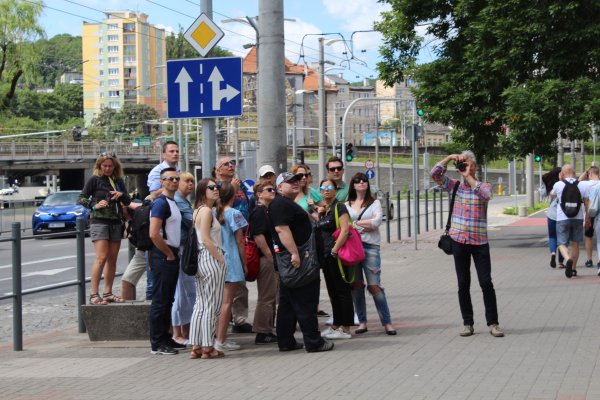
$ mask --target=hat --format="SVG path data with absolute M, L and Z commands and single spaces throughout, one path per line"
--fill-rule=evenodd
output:
M 262 165 L 264 166 L 260 167 L 258 171 L 259 177 L 262 177 L 268 173 L 272 173 L 275 174 L 275 171 L 272 166 L 268 165 Z
M 276 182 L 276 186 L 279 186 L 281 183 L 293 181 L 298 181 L 300 180 L 298 176 L 289 172 L 283 172 L 277 177 Z

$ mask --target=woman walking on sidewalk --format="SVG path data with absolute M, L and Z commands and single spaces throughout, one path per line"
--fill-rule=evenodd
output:
M 476 179 L 477 166 L 474 154 L 470 151 L 464 151 L 460 154 L 449 155 L 434 166 L 430 173 L 432 179 L 446 191 L 452 193 L 458 181 L 445 175 L 448 162 L 456 161 L 456 170 L 462 178 L 455 197 L 451 226 L 449 233 L 452 240 L 452 250 L 458 282 L 459 303 L 463 320 L 464 326 L 459 336 L 471 336 L 474 332 L 473 310 L 470 293 L 471 274 L 470 270 L 471 258 L 473 258 L 478 278 L 483 294 L 486 319 L 491 335 L 495 337 L 501 337 L 505 335 L 499 327 L 495 289 L 492 282 L 490 252 L 487 234 L 487 208 L 491 195 L 491 186 Z
M 359 326 L 354 332 L 359 335 L 368 332 L 365 293 L 365 277 L 367 284 L 367 289 L 372 296 L 382 325 L 387 335 L 396 335 L 396 331 L 391 322 L 391 317 L 384 289 L 381 285 L 381 270 L 380 243 L 381 239 L 379 229 L 382 219 L 382 209 L 380 201 L 372 197 L 369 180 L 364 173 L 357 173 L 352 178 L 349 189 L 348 200 L 346 204 L 349 214 L 354 223 L 355 227 L 360 233 L 366 257 L 359 265 L 356 280 L 352 285 L 352 295 L 354 306 L 359 322 Z
M 557 222 L 557 207 L 559 200 L 558 198 L 550 198 L 550 204 L 546 212 L 547 217 L 548 239 L 549 249 L 551 254 L 550 263 L 550 268 L 556 268 L 557 264 L 556 262 L 557 242 L 557 232 L 556 228 Z M 549 196 L 555 183 L 561 179 L 560 176 L 561 167 L 557 167 L 542 176 L 542 181 L 543 183 L 540 188 L 540 196 Z M 559 251 L 558 256 L 558 262 L 559 268 L 564 268 L 563 258 Z

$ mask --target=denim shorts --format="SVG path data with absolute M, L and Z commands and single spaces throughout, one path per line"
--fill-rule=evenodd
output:
M 583 221 L 580 219 L 567 219 L 569 220 L 557 221 L 556 231 L 557 229 L 557 245 L 567 245 L 571 242 L 583 242 Z
M 123 233 L 122 232 L 122 224 L 112 224 L 92 223 L 90 226 L 90 237 L 93 242 L 98 240 L 121 241 Z
M 378 245 L 363 243 L 366 258 L 361 262 L 356 279 L 365 281 L 367 285 L 381 286 L 381 267 L 380 246 Z

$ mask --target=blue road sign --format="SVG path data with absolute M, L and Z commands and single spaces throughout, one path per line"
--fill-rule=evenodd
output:
M 238 57 L 189 59 L 167 61 L 167 82 L 168 118 L 202 118 L 233 117 L 242 115 L 242 59 Z
M 375 176 L 375 170 L 371 169 L 367 169 L 369 170 L 366 170 L 365 175 L 366 175 L 368 179 L 373 179 Z

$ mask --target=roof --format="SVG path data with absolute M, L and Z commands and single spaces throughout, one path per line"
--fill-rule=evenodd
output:
M 248 74 L 257 74 L 257 47 L 253 46 L 244 58 L 242 65 L 243 73 Z M 285 73 L 287 75 L 304 75 L 305 72 L 304 67 L 293 63 L 286 58 L 284 59 Z

